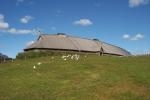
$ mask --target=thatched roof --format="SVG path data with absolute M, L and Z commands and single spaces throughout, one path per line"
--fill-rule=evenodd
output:
M 83 52 L 81 51 L 92 52 L 99 52 L 103 51 L 103 53 L 112 54 L 120 55 L 125 56 L 127 56 L 131 54 L 127 51 L 119 47 L 103 42 L 96 39 L 90 40 L 92 39 L 86 39 L 78 37 L 69 36 L 64 34 L 58 34 L 50 35 L 42 34 L 44 35 L 40 35 L 37 41 L 26 48 L 23 50 L 26 51 L 33 49 L 49 49 L 68 50 L 79 51 Z

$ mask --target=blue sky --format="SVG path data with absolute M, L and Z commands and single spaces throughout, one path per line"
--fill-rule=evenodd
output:
M 134 54 L 146 53 L 150 52 L 150 0 L 0 0 L 0 52 L 14 58 L 18 52 L 22 52 L 25 47 L 30 44 L 37 39 L 38 35 L 37 30 L 47 34 L 64 33 L 75 36 L 78 36 L 91 39 L 96 38 L 103 41 L 122 47 Z

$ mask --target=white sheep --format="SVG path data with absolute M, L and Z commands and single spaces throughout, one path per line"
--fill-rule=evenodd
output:
M 36 66 L 34 64 L 33 69 L 36 69 Z
M 38 65 L 41 65 L 43 63 L 39 62 L 38 61 Z
M 67 57 L 63 55 L 61 58 L 63 59 Z

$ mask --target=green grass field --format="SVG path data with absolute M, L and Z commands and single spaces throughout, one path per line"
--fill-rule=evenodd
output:
M 150 100 L 150 57 L 116 57 L 104 56 L 90 55 L 86 57 L 82 55 L 78 61 L 69 59 L 65 61 L 60 56 L 48 57 L 44 57 L 25 60 L 17 60 L 14 62 L 5 63 L 0 65 L 0 100 Z M 38 61 L 42 63 L 41 65 L 37 65 Z M 36 65 L 36 69 L 32 68 Z

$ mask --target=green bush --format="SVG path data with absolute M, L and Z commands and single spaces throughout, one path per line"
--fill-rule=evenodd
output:
M 50 52 L 46 51 L 45 52 L 41 51 L 37 52 L 29 51 L 31 52 L 27 52 L 19 53 L 16 57 L 16 59 L 24 59 L 35 58 L 39 57 L 50 56 L 54 55 L 54 52 Z
M 16 59 L 22 59 L 22 60 L 34 58 L 40 57 L 51 56 L 58 56 L 72 54 L 77 54 L 84 55 L 88 53 L 77 52 L 65 51 L 35 51 L 37 52 L 33 51 L 28 51 L 26 52 L 18 53 L 18 56 L 17 54 Z

